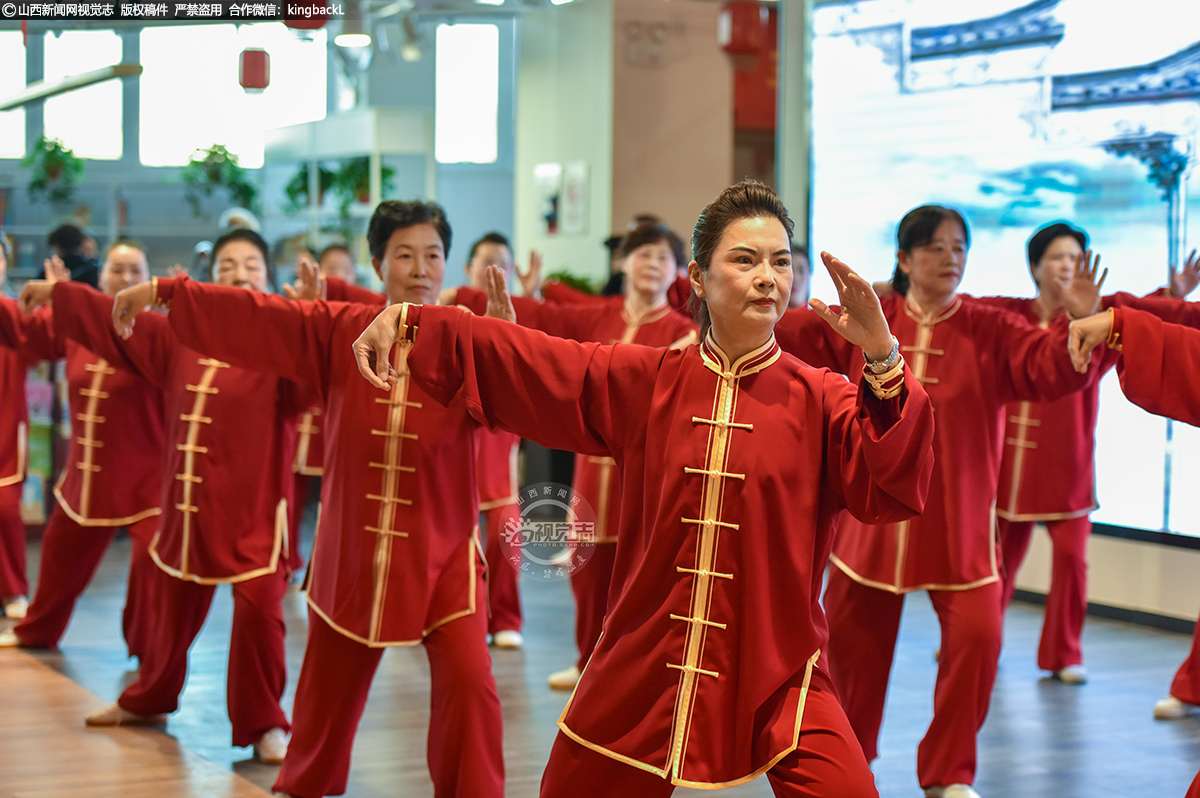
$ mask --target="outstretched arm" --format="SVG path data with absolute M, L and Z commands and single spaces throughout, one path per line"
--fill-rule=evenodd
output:
M 47 360 L 57 360 L 66 356 L 65 348 L 53 330 L 53 317 L 49 308 L 38 309 L 28 316 L 19 312 L 16 300 L 0 296 L 0 346 L 16 351 L 25 359 L 32 362 Z
M 138 336 L 125 340 L 118 336 L 112 325 L 113 299 L 82 283 L 64 282 L 53 286 L 54 318 L 54 329 L 57 336 L 75 340 L 91 352 L 140 376 L 160 388 L 166 384 L 177 342 L 164 316 L 154 313 L 145 314 L 138 320 Z M 136 288 L 150 287 L 150 283 Z
M 1196 374 L 1200 371 L 1200 331 L 1166 322 L 1150 314 L 1128 308 L 1119 308 L 1071 324 L 1071 353 L 1079 364 L 1090 349 L 1105 341 L 1122 352 L 1118 365 L 1122 388 L 1129 400 L 1150 412 L 1179 420 L 1194 425 L 1200 425 L 1200 404 Z
M 185 345 L 240 367 L 272 374 L 314 387 L 324 386 L 327 376 L 330 342 L 339 316 L 359 314 L 365 319 L 370 317 L 370 311 L 348 303 L 294 302 L 279 296 L 242 289 L 179 279 L 159 278 L 151 289 L 140 286 L 119 293 L 113 311 L 113 325 L 123 336 L 132 330 L 130 325 L 142 309 L 155 302 L 169 308 L 170 326 Z
M 441 403 L 463 402 L 474 417 L 488 426 L 504 428 L 549 447 L 589 454 L 617 453 L 644 426 L 655 376 L 663 358 L 681 355 L 648 348 L 603 346 L 559 339 L 496 319 L 478 317 L 453 307 L 406 305 L 391 306 L 377 317 L 353 345 L 360 372 L 376 387 L 389 390 L 398 376 L 389 364 L 392 346 L 399 342 L 406 356 L 400 365 L 421 388 Z

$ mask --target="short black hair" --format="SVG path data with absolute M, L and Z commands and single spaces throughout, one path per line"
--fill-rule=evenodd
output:
M 1056 222 L 1043 226 L 1032 235 L 1027 243 L 1027 253 L 1028 265 L 1032 274 L 1033 269 L 1041 260 L 1047 250 L 1054 240 L 1064 237 L 1074 238 L 1079 244 L 1081 249 L 1087 251 L 1089 244 L 1089 239 L 1086 232 L 1065 222 Z
M 421 224 L 430 224 L 436 229 L 443 243 L 444 256 L 448 256 L 450 251 L 452 232 L 443 208 L 439 204 L 429 201 L 407 201 L 390 200 L 379 203 L 370 220 L 367 234 L 370 253 L 374 259 L 382 260 L 389 240 L 396 230 L 412 227 Z
M 317 258 L 318 264 L 322 261 L 328 253 L 335 252 L 343 252 L 351 257 L 352 260 L 355 260 L 354 255 L 350 248 L 342 244 L 332 244 L 323 248 Z
M 963 232 L 964 243 L 969 249 L 970 243 L 970 231 L 965 219 L 960 212 L 952 208 L 932 204 L 918 207 L 908 212 L 902 219 L 897 228 L 897 245 L 899 250 L 911 254 L 913 249 L 929 244 L 933 239 L 939 226 L 946 220 L 953 220 L 959 224 Z M 910 284 L 908 276 L 897 263 L 892 280 L 893 289 L 899 294 L 906 295 Z
M 76 254 L 81 250 L 85 239 L 85 234 L 80 227 L 69 223 L 61 225 L 50 232 L 47 238 L 47 244 L 62 254 Z
M 681 238 L 666 225 L 658 222 L 644 222 L 637 225 L 623 237 L 616 254 L 622 258 L 628 257 L 632 252 L 642 246 L 661 242 L 665 242 L 670 248 L 678 266 L 687 264 L 684 248 L 684 244 Z
M 472 245 L 468 258 L 468 263 L 473 259 L 479 247 L 485 244 L 494 244 L 503 246 L 511 252 L 513 251 L 508 239 L 503 234 L 494 231 L 485 234 Z

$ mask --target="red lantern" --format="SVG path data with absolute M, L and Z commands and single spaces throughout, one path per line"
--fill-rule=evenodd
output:
M 283 23 L 290 28 L 300 30 L 314 30 L 323 27 L 329 18 L 328 14 L 329 0 L 290 0 L 285 5 L 286 16 Z
M 242 52 L 239 74 L 239 83 L 245 91 L 261 91 L 268 87 L 270 82 L 270 60 L 269 55 L 265 50 L 257 49 L 247 49 Z
M 754 0 L 732 0 L 723 4 L 718 21 L 718 41 L 723 50 L 731 56 L 756 56 L 761 54 L 767 49 L 768 39 L 768 9 Z

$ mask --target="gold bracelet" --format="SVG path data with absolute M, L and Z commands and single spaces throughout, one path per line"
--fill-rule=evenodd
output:
M 1123 351 L 1123 346 L 1121 340 L 1121 332 L 1115 332 L 1115 312 L 1113 308 L 1108 308 L 1106 312 L 1109 316 L 1109 332 L 1106 341 L 1106 345 L 1111 349 L 1118 351 Z
M 158 283 L 157 276 L 151 276 L 152 296 L 151 305 L 156 306 L 158 305 Z

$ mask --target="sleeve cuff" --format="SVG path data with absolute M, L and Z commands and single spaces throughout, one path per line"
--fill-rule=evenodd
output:
M 1109 348 L 1117 351 L 1121 351 L 1123 347 L 1123 325 L 1124 315 L 1121 307 L 1116 307 L 1109 310 L 1112 317 L 1110 333 L 1107 342 Z
M 402 303 L 397 323 L 397 341 L 410 343 L 415 342 L 419 317 L 423 306 L 419 304 Z
M 176 286 L 181 280 L 186 280 L 186 277 L 177 278 L 159 277 L 152 277 L 152 282 L 154 287 L 153 298 L 153 304 L 164 309 L 169 309 L 173 297 L 173 293 Z

